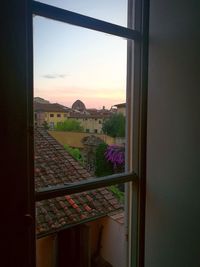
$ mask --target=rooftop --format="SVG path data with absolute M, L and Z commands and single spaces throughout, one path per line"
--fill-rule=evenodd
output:
M 75 194 L 37 202 L 36 207 L 37 217 L 36 226 L 38 237 L 54 232 L 58 231 L 64 228 L 68 227 L 101 217 L 114 212 L 122 210 L 122 206 L 109 190 L 106 188 L 98 189 Z M 91 174 L 85 169 L 71 156 L 68 153 L 47 131 L 42 128 L 35 128 L 35 184 L 36 190 L 54 185 L 64 185 L 64 184 L 91 178 Z
M 114 105 L 114 107 L 120 108 L 125 107 L 126 107 L 126 103 L 122 103 Z
M 110 117 L 112 113 L 104 113 L 98 112 L 90 114 L 82 113 L 70 112 L 70 116 L 68 117 L 73 118 L 82 118 L 93 119 L 97 119 L 106 118 Z
M 67 112 L 71 109 L 69 108 L 64 106 L 57 103 L 43 103 L 35 102 L 34 100 L 34 111 L 51 112 Z

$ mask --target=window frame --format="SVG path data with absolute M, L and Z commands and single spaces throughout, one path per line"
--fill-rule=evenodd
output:
M 133 89 L 127 94 L 127 109 L 131 112 L 127 112 L 128 130 L 128 138 L 130 146 L 126 148 L 130 156 L 131 154 L 129 165 L 130 172 L 98 178 L 98 179 L 93 178 L 85 181 L 57 187 L 52 187 L 48 189 L 43 189 L 35 193 L 35 201 L 39 201 L 67 194 L 71 194 L 97 188 L 115 184 L 132 182 L 128 189 L 130 198 L 132 199 L 131 203 L 126 203 L 128 209 L 130 213 L 129 224 L 130 233 L 129 248 L 129 257 L 128 266 L 135 267 L 140 267 L 144 266 L 144 233 L 145 199 L 146 167 L 146 132 L 147 110 L 147 79 L 148 75 L 147 71 L 148 63 L 148 26 L 149 0 L 128 0 L 128 28 L 76 13 L 35 1 L 32 2 L 32 15 L 36 15 L 93 30 L 110 34 L 130 40 L 127 45 L 128 51 L 128 62 L 127 67 L 128 87 Z M 132 155 L 132 150 L 137 152 Z M 134 127 L 134 139 L 132 130 Z
M 32 5 L 32 11 L 34 15 L 36 15 L 47 18 L 66 23 L 73 25 L 78 26 L 89 29 L 110 34 L 124 38 L 134 40 L 139 40 L 141 36 L 139 32 L 138 31 L 111 23 L 101 20 L 97 19 L 87 16 L 83 15 L 57 7 L 38 2 L 33 0 Z
M 33 1 L 32 9 L 33 15 L 37 15 L 42 17 L 69 24 L 82 27 L 83 28 L 91 29 L 96 31 L 101 32 L 107 33 L 118 37 L 122 37 L 135 42 L 141 43 L 141 35 L 139 31 L 128 28 L 107 22 L 97 19 L 59 8 L 35 1 Z M 36 201 L 40 195 L 45 195 L 45 199 L 55 197 L 54 193 L 63 188 L 62 193 L 63 195 L 66 192 L 71 192 L 69 188 L 73 189 L 74 185 L 61 186 L 57 191 L 57 188 L 52 186 L 51 189 L 41 189 L 41 191 L 36 193 Z M 102 180 L 105 180 L 105 186 L 107 183 L 114 184 L 118 184 L 121 180 L 121 175 L 112 175 L 110 176 L 102 177 Z M 93 188 L 93 179 L 83 182 L 75 183 L 77 188 L 80 183 L 80 186 L 84 190 L 82 191 L 89 190 L 91 184 Z M 122 174 L 124 177 L 124 182 L 133 181 L 137 175 L 134 172 L 130 173 L 126 173 Z M 100 183 L 98 186 L 98 181 L 96 181 L 97 187 L 100 187 Z M 85 188 L 84 182 L 87 186 Z M 129 135 L 129 140 L 131 137 Z M 119 179 L 116 178 L 119 176 Z M 115 177 L 115 179 L 111 178 Z

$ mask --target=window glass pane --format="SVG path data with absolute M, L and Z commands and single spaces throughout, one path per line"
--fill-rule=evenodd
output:
M 67 10 L 75 12 L 92 17 L 123 26 L 127 26 L 127 0 L 83 0 L 39 0 L 39 3 L 40 2 L 58 7 Z
M 34 89 L 35 155 L 35 180 L 36 190 L 57 185 L 65 185 L 93 177 L 105 176 L 125 172 L 125 156 L 126 94 L 126 79 L 127 41 L 121 38 L 57 22 L 36 16 L 34 20 Z
M 112 266 L 119 267 L 126 266 L 126 251 L 127 243 L 126 234 L 127 218 L 124 206 L 120 201 L 117 196 L 112 193 L 109 188 L 102 188 L 94 190 L 88 191 L 82 193 L 65 196 L 38 202 L 36 204 L 36 223 L 37 239 L 36 243 L 37 251 L 37 267 L 42 267 L 45 262 L 50 264 L 46 266 L 66 266 L 70 267 L 97 266 Z

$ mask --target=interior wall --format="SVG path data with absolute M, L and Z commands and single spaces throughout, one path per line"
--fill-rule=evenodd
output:
M 110 217 L 107 216 L 105 217 L 89 223 L 91 231 L 91 255 L 94 256 L 97 249 L 97 243 L 98 245 L 100 227 L 103 226 L 102 236 L 101 241 L 101 248 L 100 253 L 104 260 L 105 260 L 110 263 L 113 267 L 125 267 L 126 265 L 126 243 L 125 228 L 124 223 L 121 223 L 114 219 Z
M 200 266 L 200 177 L 199 172 L 200 164 L 199 127 L 200 123 L 199 114 L 200 99 L 199 94 L 200 78 L 200 32 L 199 27 L 200 23 L 200 0 L 175 0 L 171 1 L 161 0 L 150 0 L 150 21 L 149 44 L 149 77 L 148 100 L 147 158 L 147 184 L 146 207 L 146 229 L 145 252 L 145 267 L 179 267 Z
M 36 267 L 56 267 L 56 235 L 49 235 L 49 236 L 38 239 L 37 238 L 36 245 Z

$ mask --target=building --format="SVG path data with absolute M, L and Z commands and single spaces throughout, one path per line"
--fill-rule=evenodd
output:
M 77 100 L 73 103 L 72 108 L 69 117 L 70 118 L 79 121 L 84 130 L 84 132 L 89 133 L 97 133 L 102 134 L 102 126 L 103 122 L 107 119 L 112 115 L 112 111 L 105 109 L 105 107 L 99 110 L 94 108 L 92 109 L 87 109 L 85 105 L 82 101 L 78 100 Z
M 70 109 L 57 103 L 46 103 L 42 102 L 34 101 L 34 117 L 35 125 L 38 126 L 43 126 L 45 122 L 50 128 L 54 128 L 54 127 L 57 123 L 62 122 L 68 118 L 70 113 Z
M 57 103 L 48 103 L 50 102 L 39 97 L 34 99 L 34 117 L 35 125 L 39 126 L 43 126 L 44 122 L 52 130 L 57 123 L 63 122 L 68 119 L 78 120 L 86 133 L 97 133 L 102 134 L 102 124 L 105 120 L 111 116 L 112 112 L 104 108 L 100 110 L 94 109 L 87 109 L 84 103 L 80 100 L 76 100 L 72 105 L 71 109 Z
M 102 134 L 102 126 L 103 122 L 111 116 L 111 113 L 106 113 L 106 114 L 96 111 L 96 114 L 90 114 L 88 111 L 87 114 L 83 113 L 84 114 L 79 113 L 71 112 L 69 116 L 69 118 L 79 121 L 84 130 L 84 132 L 89 133 L 97 133 Z
M 72 110 L 75 110 L 73 111 L 84 113 L 86 111 L 86 107 L 84 103 L 80 100 L 76 100 L 72 105 Z
M 126 115 L 126 103 L 120 103 L 122 104 L 117 104 L 112 107 L 116 107 L 117 108 L 116 111 L 118 113 L 122 113 L 125 117 Z

